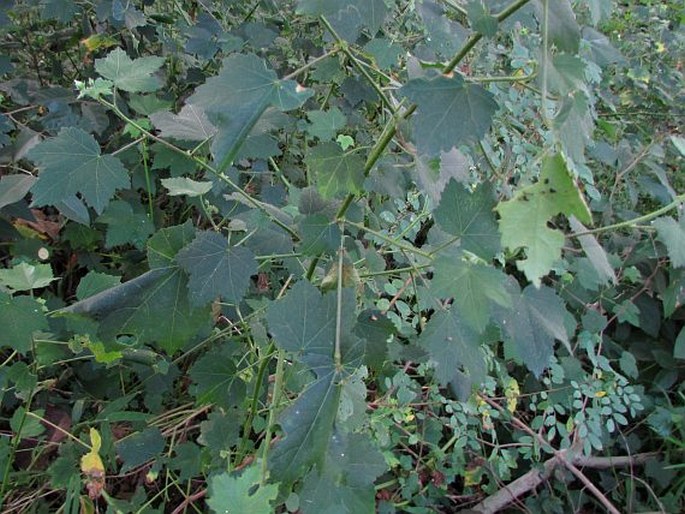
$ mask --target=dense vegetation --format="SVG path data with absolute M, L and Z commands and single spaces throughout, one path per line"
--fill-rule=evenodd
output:
M 0 500 L 3 512 L 420 513 L 470 511 L 580 512 L 676 512 L 684 509 L 685 389 L 685 243 L 684 106 L 685 9 L 681 1 L 545 0 L 0 0 Z

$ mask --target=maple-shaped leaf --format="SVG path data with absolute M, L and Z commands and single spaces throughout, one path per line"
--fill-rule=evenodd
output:
M 293 353 L 298 360 L 312 367 L 333 363 L 333 357 L 335 334 L 337 298 L 334 291 L 323 295 L 309 281 L 300 281 L 283 298 L 269 305 L 266 317 L 269 329 L 278 347 Z M 341 308 L 343 319 L 341 324 L 348 332 L 354 324 L 354 311 L 355 307 L 354 292 L 350 290 L 344 290 Z
M 43 306 L 34 299 L 28 296 L 21 296 L 13 297 L 0 291 L 0 327 L 0 347 L 8 347 L 22 354 L 26 354 L 31 348 L 33 339 L 33 332 L 40 330 L 48 330 L 48 324 L 43 311 Z
M 673 267 L 677 268 L 685 266 L 685 217 L 682 217 L 679 222 L 670 217 L 663 217 L 655 220 L 653 223 L 657 230 L 659 240 L 663 242 L 667 249 L 669 258 Z
M 191 391 L 198 404 L 214 404 L 223 409 L 238 405 L 245 397 L 245 386 L 238 373 L 231 356 L 232 348 L 212 349 L 193 364 L 188 374 L 193 383 Z
M 388 469 L 382 454 L 374 446 L 371 438 L 361 433 L 344 433 L 338 430 L 331 437 L 324 463 L 313 469 L 305 478 L 299 495 L 302 514 L 316 514 L 328 511 L 355 513 L 375 512 L 375 489 L 373 485 L 375 479 Z
M 423 192 L 432 199 L 435 204 L 439 204 L 443 192 L 446 186 L 452 179 L 463 184 L 468 184 L 471 180 L 470 173 L 471 163 L 470 159 L 458 149 L 454 148 L 447 152 L 440 152 L 439 156 L 419 155 L 415 161 L 415 181 Z
M 572 54 L 578 52 L 580 40 L 580 30 L 573 9 L 569 0 L 555 0 L 553 4 L 550 3 L 548 9 L 548 28 L 550 40 L 558 49 Z M 542 25 L 544 11 L 543 0 L 533 0 L 533 4 L 535 8 L 538 19 Z
M 54 277 L 50 264 L 38 264 L 34 265 L 22 262 L 11 268 L 7 269 L 0 269 L 0 285 L 15 291 L 26 291 L 46 287 L 58 278 Z
M 338 249 L 340 245 L 341 232 L 337 223 L 333 222 L 326 216 L 322 214 L 314 214 L 303 217 L 299 222 L 300 234 L 302 239 L 301 248 L 301 252 L 306 255 L 311 255 L 334 254 Z
M 159 130 L 162 137 L 188 141 L 203 141 L 210 138 L 216 134 L 217 130 L 212 124 L 203 110 L 190 103 L 186 103 L 177 115 L 168 111 L 159 111 L 150 115 L 150 119 L 155 127 Z
M 370 31 L 372 36 L 376 34 L 388 14 L 388 8 L 384 0 L 348 0 L 344 2 L 337 0 L 298 0 L 296 10 L 299 14 L 307 14 L 317 16 L 326 16 L 336 30 L 340 32 L 342 37 L 349 40 L 356 40 L 360 25 L 366 26 Z
M 220 297 L 226 301 L 237 304 L 241 301 L 249 286 L 251 276 L 257 273 L 257 264 L 253 253 L 248 248 L 231 246 L 227 238 L 219 233 L 212 231 L 204 231 L 197 234 L 196 238 L 176 255 L 176 260 L 179 264 L 189 275 L 188 289 L 191 302 L 195 305 L 199 306 L 207 304 Z
M 53 205 L 70 199 L 75 193 L 80 193 L 88 204 L 93 207 L 98 214 L 102 212 L 116 191 L 130 186 L 130 179 L 127 171 L 119 159 L 111 155 L 102 155 L 98 143 L 91 135 L 80 129 L 71 127 L 61 129 L 58 136 L 44 141 L 29 151 L 28 158 L 36 162 L 41 169 L 37 182 L 31 188 L 34 206 Z
M 141 343 L 156 343 L 169 353 L 173 353 L 208 327 L 211 319 L 209 307 L 197 308 L 191 305 L 188 299 L 187 276 L 173 260 L 177 252 L 191 241 L 195 233 L 191 223 L 186 224 L 162 229 L 148 240 L 148 260 L 151 270 L 118 286 L 106 290 L 63 309 L 64 313 L 82 314 L 99 321 L 98 335 L 106 340 L 111 340 L 122 334 L 136 336 Z
M 430 78 L 424 77 L 409 80 L 399 92 L 417 105 L 416 113 L 410 119 L 419 154 L 437 155 L 442 151 L 446 151 L 463 144 L 476 142 L 484 136 L 490 128 L 493 116 L 498 107 L 491 93 L 480 86 L 468 83 L 459 74 L 450 76 L 438 75 Z
M 292 80 L 279 80 L 275 72 L 269 68 L 264 60 L 253 54 L 233 54 L 223 60 L 221 72 L 196 89 L 187 102 L 205 112 L 218 130 L 212 144 L 212 152 L 216 160 L 220 162 L 219 169 L 224 170 L 232 163 L 245 140 L 267 108 L 272 106 L 282 111 L 292 110 L 298 107 L 314 93 L 310 90 L 302 87 Z
M 491 260 L 500 249 L 500 238 L 497 228 L 497 224 L 493 210 L 496 204 L 492 189 L 488 184 L 482 184 L 472 193 L 452 179 L 442 193 L 440 203 L 433 213 L 434 218 L 437 223 L 445 232 L 459 237 L 461 249 L 468 251 L 487 261 Z
M 591 214 L 568 169 L 563 155 L 555 154 L 544 159 L 539 181 L 532 185 L 520 189 L 511 200 L 501 202 L 496 209 L 500 216 L 499 227 L 502 237 L 502 245 L 512 249 L 523 247 L 526 251 L 526 258 L 518 261 L 517 266 L 535 286 L 540 286 L 540 279 L 548 273 L 555 261 L 559 259 L 565 238 L 562 232 L 548 227 L 547 223 L 555 216 L 562 213 L 568 216 L 575 215 L 581 222 L 592 223 Z
M 460 370 L 469 377 L 471 384 L 477 385 L 484 378 L 485 370 L 484 354 L 481 349 L 478 335 L 466 325 L 458 309 L 453 309 L 436 311 L 426 325 L 419 338 L 419 343 L 428 351 L 430 358 L 429 362 L 434 367 L 437 381 L 443 385 L 453 380 Z
M 305 158 L 305 162 L 316 183 L 318 190 L 323 198 L 335 198 L 360 192 L 364 179 L 364 159 L 356 153 L 344 152 L 336 143 L 323 143 L 312 148 Z
M 492 304 L 506 307 L 511 305 L 511 298 L 505 289 L 506 275 L 495 267 L 472 263 L 457 256 L 442 254 L 434 262 L 435 270 L 434 277 L 431 283 L 431 291 L 433 295 L 444 298 L 453 297 L 454 301 L 453 309 L 457 309 L 464 322 L 477 333 L 482 333 L 489 322 L 492 310 Z
M 159 70 L 164 63 L 164 58 L 158 57 L 144 57 L 131 60 L 125 51 L 117 47 L 104 58 L 95 60 L 95 69 L 103 77 L 113 82 L 117 88 L 130 92 L 151 92 L 161 88 L 161 81 L 153 74 Z
M 571 353 L 569 338 L 565 324 L 567 313 L 563 300 L 552 289 L 542 285 L 539 289 L 530 284 L 521 293 L 518 285 L 513 280 L 509 280 L 506 287 L 513 300 L 513 307 L 509 309 L 498 308 L 495 317 L 505 337 L 512 342 L 517 355 L 537 378 L 547 368 L 554 353 L 554 345 L 555 339 L 561 341 Z
M 340 375 L 332 364 L 327 367 L 317 368 L 317 378 L 309 384 L 294 402 L 284 410 L 279 418 L 279 423 L 285 435 L 275 446 L 269 455 L 269 467 L 271 475 L 283 483 L 291 483 L 298 479 L 307 468 L 323 459 L 334 430 L 334 422 L 339 408 L 341 389 L 339 383 Z
M 278 484 L 262 484 L 261 467 L 255 464 L 246 468 L 239 474 L 226 472 L 210 477 L 207 504 L 214 512 L 222 514 L 270 514 L 274 512 L 273 502 L 278 495 Z

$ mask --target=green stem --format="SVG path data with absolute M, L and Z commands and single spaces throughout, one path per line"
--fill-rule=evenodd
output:
M 340 48 L 336 47 L 315 58 L 305 64 L 296 70 L 284 76 L 281 80 L 285 81 L 290 80 L 296 77 L 305 71 L 331 56 L 335 55 L 336 53 L 340 51 Z
M 236 465 L 240 464 L 244 458 L 248 450 L 249 438 L 252 428 L 252 423 L 257 411 L 262 383 L 273 353 L 275 349 L 274 342 L 267 347 L 266 353 L 261 362 L 258 371 L 256 381 L 254 387 L 251 403 L 247 416 L 243 425 L 242 442 L 241 447 L 238 453 L 236 461 Z
M 271 214 L 265 204 L 257 200 L 251 196 L 237 184 L 230 179 L 226 174 L 207 163 L 203 160 L 153 134 L 123 113 L 116 105 L 100 97 L 99 101 L 104 105 L 111 109 L 118 117 L 138 130 L 154 141 L 185 157 L 190 159 L 201 168 L 211 173 L 234 190 L 251 206 L 261 211 L 274 223 L 284 230 L 292 237 L 296 240 L 299 240 L 299 235 L 290 227 Z
M 432 255 L 417 248 L 412 245 L 394 239 L 377 231 L 371 229 L 362 224 L 345 220 L 346 224 L 362 230 L 371 235 L 403 250 L 423 257 L 432 261 Z
M 467 40 L 463 47 L 443 69 L 443 73 L 447 74 L 453 71 L 456 67 L 476 44 L 482 39 L 483 35 L 478 32 L 474 32 Z M 517 0 L 494 16 L 498 23 L 501 23 L 529 2 L 531 0 Z
M 399 275 L 403 273 L 413 272 L 433 266 L 430 264 L 422 264 L 424 265 L 419 265 L 408 267 L 399 268 L 380 271 L 379 272 L 361 273 L 359 275 L 360 278 L 371 278 L 381 276 L 395 275 Z
M 543 122 L 547 128 L 551 127 L 546 105 L 548 92 L 548 75 L 549 35 L 549 5 L 548 0 L 542 0 L 543 4 L 542 36 L 543 44 L 543 48 L 541 86 L 541 114 Z
M 151 184 L 150 173 L 147 156 L 148 154 L 148 150 L 146 141 L 143 137 L 141 144 L 142 155 L 145 177 L 147 193 L 148 201 L 149 218 L 152 222 L 154 219 L 154 212 L 152 196 L 152 189 Z
M 344 237 L 344 230 L 342 226 L 341 227 L 340 247 L 338 251 L 337 301 L 336 310 L 336 325 L 335 338 L 334 359 L 336 371 L 340 372 L 342 368 L 341 346 L 342 330 L 342 303 L 343 277 Z
M 283 383 L 284 373 L 285 356 L 283 350 L 278 350 L 277 357 L 277 362 L 274 385 L 271 404 L 269 411 L 269 416 L 264 439 L 264 447 L 262 453 L 262 470 L 261 475 L 263 484 L 266 481 L 268 473 L 268 454 L 271 441 L 271 437 L 276 421 L 276 410 L 280 401 L 280 395 Z
M 566 235 L 570 238 L 573 237 L 573 238 L 602 233 L 624 228 L 641 228 L 637 225 L 651 220 L 665 214 L 673 209 L 678 207 L 683 203 L 685 203 L 685 194 L 681 194 L 676 197 L 673 202 L 657 210 L 642 216 L 618 223 L 582 232 Z
M 349 49 L 347 42 L 342 39 L 324 16 L 320 16 L 320 20 L 336 41 L 340 49 L 350 60 L 352 64 L 365 78 L 376 92 L 385 106 L 395 115 L 396 110 L 395 106 L 390 101 L 385 94 L 382 89 L 364 67 L 360 65 L 356 58 Z

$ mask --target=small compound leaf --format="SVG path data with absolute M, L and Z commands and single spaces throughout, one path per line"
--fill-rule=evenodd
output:
M 162 137 L 168 138 L 172 138 L 185 141 L 203 141 L 210 138 L 217 133 L 217 129 L 212 124 L 204 111 L 190 103 L 186 103 L 177 115 L 168 111 L 159 111 L 150 115 L 150 119 L 155 127 L 159 130 Z
M 120 472 L 124 473 L 160 455 L 165 446 L 165 440 L 161 432 L 158 428 L 148 428 L 123 439 L 116 443 L 116 452 L 123 462 Z
M 340 396 L 339 376 L 332 366 L 328 368 L 320 368 L 316 380 L 309 384 L 296 400 L 284 410 L 279 419 L 279 423 L 284 433 L 284 438 L 275 445 L 269 456 L 269 466 L 271 474 L 283 483 L 291 483 L 298 479 L 306 468 L 316 463 L 321 463 L 325 457 L 326 451 L 333 432 L 335 418 L 339 408 Z
M 0 347 L 8 347 L 24 355 L 31 349 L 34 332 L 40 330 L 48 330 L 48 324 L 41 304 L 29 296 L 21 296 L 13 297 L 0 291 L 0 327 Z
M 491 260 L 500 249 L 500 239 L 493 209 L 496 204 L 491 187 L 484 183 L 471 193 L 455 181 L 450 181 L 442 195 L 440 203 L 433 213 L 435 220 L 444 231 L 460 238 L 460 248 L 476 255 L 487 261 Z
M 493 116 L 498 107 L 493 95 L 480 86 L 466 83 L 460 75 L 447 76 L 440 75 L 430 78 L 418 78 L 410 80 L 400 90 L 401 94 L 417 104 L 417 111 L 411 119 L 414 135 L 419 153 L 433 156 L 463 144 L 476 142 L 484 136 L 490 128 Z
M 116 48 L 104 58 L 95 60 L 95 68 L 98 73 L 105 78 L 113 82 L 116 87 L 125 91 L 136 93 L 137 92 L 151 92 L 161 88 L 161 81 L 153 74 L 159 70 L 164 63 L 164 59 L 160 57 L 144 57 L 133 60 L 129 58 L 125 51 L 120 48 Z
M 672 217 L 663 217 L 656 219 L 653 223 L 657 230 L 659 240 L 663 242 L 666 246 L 671 263 L 674 268 L 685 267 L 685 217 L 681 218 L 680 222 L 675 221 Z
M 86 202 L 95 209 L 98 214 L 102 212 L 116 191 L 130 186 L 130 179 L 127 171 L 119 159 L 111 155 L 102 155 L 97 141 L 89 134 L 78 128 L 69 127 L 61 129 L 57 137 L 48 139 L 29 150 L 28 157 L 37 163 L 41 169 L 38 179 L 31 189 L 33 196 L 33 205 L 40 206 L 55 204 L 67 200 L 76 193 L 81 193 Z
M 511 200 L 501 202 L 496 209 L 500 215 L 500 231 L 502 235 L 502 245 L 512 249 L 523 247 L 526 249 L 526 259 L 517 261 L 517 265 L 536 286 L 540 285 L 540 279 L 548 273 L 555 261 L 559 259 L 565 238 L 563 233 L 546 226 L 553 216 L 562 213 L 568 216 L 573 215 L 584 223 L 591 223 L 591 214 L 566 165 L 565 158 L 560 153 L 544 159 L 539 180 L 536 184 L 520 189 Z
M 205 231 L 197 234 L 196 238 L 176 255 L 176 260 L 183 269 L 189 274 L 188 289 L 191 302 L 197 306 L 205 305 L 220 297 L 229 302 L 237 303 L 241 301 L 249 286 L 251 276 L 257 273 L 257 265 L 253 254 L 248 248 L 230 246 L 228 239 L 217 232 Z
M 259 465 L 254 464 L 243 470 L 239 475 L 226 472 L 214 476 L 210 479 L 207 505 L 215 512 L 221 514 L 270 514 L 274 512 L 273 502 L 278 495 L 278 484 L 262 485 L 261 469 Z
M 455 378 L 459 371 L 465 373 L 470 380 L 471 385 L 478 385 L 485 376 L 485 356 L 480 347 L 480 342 L 476 333 L 466 326 L 458 309 L 454 308 L 448 310 L 441 310 L 436 312 L 427 323 L 419 338 L 419 342 L 429 353 L 429 362 L 435 369 L 436 380 L 443 386 Z
M 364 179 L 364 160 L 356 153 L 344 152 L 336 143 L 323 143 L 312 148 L 306 157 L 305 161 L 316 182 L 318 190 L 323 198 L 327 199 L 344 196 L 360 192 Z

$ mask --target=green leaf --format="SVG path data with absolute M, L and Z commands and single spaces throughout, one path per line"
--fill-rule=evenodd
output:
M 212 145 L 212 152 L 216 160 L 220 162 L 219 169 L 224 170 L 232 163 L 243 143 L 259 119 L 268 107 L 272 106 L 282 111 L 292 110 L 300 106 L 313 92 L 300 86 L 293 80 L 279 80 L 275 72 L 267 67 L 266 61 L 252 54 L 233 54 L 223 60 L 221 71 L 218 75 L 207 80 L 205 84 L 197 88 L 187 102 L 205 111 L 218 130 Z
M 617 284 L 617 279 L 614 271 L 609 261 L 606 253 L 593 235 L 584 235 L 577 238 L 588 258 L 592 264 L 599 278 L 605 283 Z M 570 225 L 574 232 L 578 233 L 587 231 L 586 227 L 573 216 L 570 217 Z
M 388 69 L 398 64 L 398 58 L 402 55 L 403 51 L 402 47 L 384 38 L 375 38 L 370 41 L 364 46 L 364 50 L 369 53 L 373 57 L 380 69 Z
M 463 144 L 476 142 L 484 136 L 490 128 L 493 116 L 498 107 L 493 95 L 480 86 L 466 83 L 460 75 L 456 74 L 450 77 L 440 75 L 430 78 L 418 78 L 410 80 L 401 88 L 400 93 L 417 104 L 417 110 L 411 119 L 413 133 L 419 152 L 423 154 L 438 155 L 440 151 L 448 151 Z
M 123 462 L 120 472 L 124 473 L 160 455 L 165 446 L 165 440 L 159 428 L 151 427 L 123 439 L 116 443 L 116 452 Z
M 449 181 L 453 179 L 462 184 L 467 185 L 471 179 L 470 175 L 471 161 L 467 156 L 457 149 L 454 148 L 448 152 L 440 152 L 440 155 L 436 157 L 431 157 L 427 155 L 419 155 L 415 162 L 415 179 L 421 190 L 431 198 L 436 205 L 440 202 L 442 193 Z
M 245 393 L 245 385 L 238 375 L 236 367 L 231 357 L 230 351 L 225 350 L 214 350 L 207 353 L 196 362 L 189 371 L 189 375 L 194 384 L 192 391 L 198 405 L 215 404 L 224 409 L 238 404 L 243 400 Z
M 554 341 L 558 340 L 562 342 L 571 354 L 569 337 L 565 325 L 565 320 L 567 313 L 563 300 L 551 289 L 545 286 L 539 288 L 529 285 L 520 294 L 518 285 L 511 278 L 507 284 L 508 291 L 512 298 L 513 305 L 512 309 L 496 309 L 496 319 L 503 333 L 512 343 L 520 359 L 537 378 L 547 367 L 554 352 Z
M 461 249 L 468 251 L 487 261 L 491 260 L 500 250 L 500 239 L 493 210 L 496 204 L 492 189 L 488 184 L 482 184 L 475 191 L 470 192 L 452 179 L 442 194 L 440 203 L 433 213 L 436 223 L 447 233 L 459 237 Z
M 148 238 L 154 231 L 154 226 L 152 221 L 148 216 L 143 207 L 138 203 L 132 204 L 122 200 L 115 200 L 109 204 L 103 213 L 95 220 L 99 223 L 102 223 L 108 226 L 106 237 L 106 245 L 110 248 L 121 245 L 127 244 L 131 244 L 140 249 L 143 249 Z
M 207 193 L 213 188 L 213 182 L 204 182 L 198 181 L 185 177 L 179 177 L 177 178 L 161 179 L 162 184 L 169 192 L 169 196 L 179 196 L 184 195 L 190 197 L 197 197 Z
M 449 297 L 454 297 L 454 306 L 465 323 L 477 333 L 482 333 L 489 322 L 493 303 L 503 307 L 511 306 L 511 299 L 505 288 L 507 276 L 499 270 L 494 267 L 471 263 L 457 256 L 442 253 L 434 262 L 435 272 L 431 285 L 433 295 L 444 298 Z
M 98 272 L 91 270 L 80 280 L 76 292 L 76 297 L 80 300 L 87 298 L 108 289 L 116 286 L 121 283 L 121 277 Z
M 266 317 L 270 331 L 278 347 L 294 354 L 297 359 L 313 367 L 333 363 L 333 348 L 335 336 L 336 312 L 336 296 L 333 292 L 322 296 L 312 284 L 306 281 L 300 281 L 281 299 L 271 304 L 267 311 Z M 348 316 L 354 313 L 354 299 L 352 298 L 343 311 Z M 344 326 L 351 327 L 354 322 L 349 322 Z
M 55 138 L 47 139 L 29 151 L 28 156 L 42 168 L 37 181 L 31 189 L 33 196 L 33 205 L 38 206 L 53 204 L 68 200 L 73 194 L 80 193 L 88 204 L 100 215 L 117 189 L 130 187 L 130 179 L 127 171 L 119 159 L 111 155 L 101 155 L 100 147 L 92 136 L 78 128 L 63 128 Z
M 346 117 L 336 106 L 326 111 L 319 110 L 306 112 L 310 123 L 306 128 L 307 132 L 312 136 L 324 141 L 329 140 L 334 138 L 339 130 L 345 126 L 346 122 Z
M 316 183 L 318 190 L 324 198 L 340 197 L 360 192 L 364 181 L 364 159 L 356 153 L 344 152 L 336 143 L 323 143 L 312 148 L 305 157 L 305 162 Z
M 318 256 L 324 254 L 331 255 L 335 253 L 340 246 L 341 233 L 338 224 L 330 221 L 328 217 L 321 214 L 312 214 L 314 215 L 305 216 L 299 221 L 300 233 L 302 239 L 301 248 L 301 252 L 306 255 Z
M 257 273 L 257 265 L 253 254 L 248 248 L 231 246 L 227 238 L 219 233 L 211 231 L 204 231 L 197 234 L 196 238 L 176 255 L 176 261 L 189 275 L 188 289 L 191 302 L 197 306 L 207 304 L 220 297 L 225 301 L 237 304 L 241 301 L 250 284 L 250 277 Z
M 158 57 L 145 57 L 132 60 L 129 58 L 125 51 L 120 48 L 116 48 L 104 58 L 95 60 L 95 68 L 98 73 L 105 78 L 111 80 L 117 88 L 130 92 L 150 92 L 155 91 L 161 87 L 161 81 L 153 74 L 159 70 L 164 63 L 164 58 Z
M 337 0 L 298 0 L 296 11 L 301 14 L 307 14 L 315 16 L 325 16 L 331 18 L 338 16 L 349 18 L 351 22 L 357 25 L 361 24 L 369 28 L 372 36 L 377 33 L 384 20 L 387 15 L 388 9 L 384 0 L 348 0 L 344 2 Z M 330 20 L 337 29 L 340 30 L 334 22 L 338 20 Z M 359 31 L 353 31 L 354 40 Z
M 333 433 L 334 421 L 339 408 L 340 396 L 339 375 L 331 365 L 326 368 L 319 368 L 317 378 L 309 384 L 296 400 L 284 410 L 279 419 L 279 423 L 284 433 L 284 438 L 275 445 L 269 456 L 269 466 L 271 474 L 283 483 L 291 483 L 300 478 L 302 472 L 311 465 L 322 462 Z
M 663 242 L 666 246 L 671 263 L 674 268 L 679 268 L 685 266 L 685 217 L 681 218 L 680 223 L 670 217 L 657 218 L 653 223 L 657 230 L 659 240 Z
M 226 472 L 213 476 L 210 480 L 207 504 L 214 512 L 224 514 L 270 514 L 274 512 L 273 502 L 278 495 L 278 484 L 263 485 L 260 465 L 251 465 L 242 471 L 240 476 Z
M 485 378 L 485 357 L 480 347 L 480 342 L 476 333 L 466 326 L 458 309 L 453 309 L 436 311 L 427 323 L 419 338 L 419 344 L 428 351 L 430 358 L 429 362 L 435 369 L 435 378 L 442 386 L 453 380 L 460 370 L 469 377 L 472 385 L 477 385 Z
M 584 223 L 591 223 L 591 214 L 582 196 L 570 175 L 564 158 L 560 153 L 544 159 L 539 181 L 535 184 L 520 189 L 511 200 L 502 202 L 496 208 L 500 216 L 500 229 L 503 245 L 513 250 L 522 247 L 526 249 L 526 259 L 518 260 L 517 265 L 536 286 L 540 286 L 540 279 L 548 273 L 555 261 L 559 259 L 565 238 L 562 232 L 546 226 L 553 216 L 562 213 L 568 216 L 574 215 Z
M 22 354 L 26 354 L 31 349 L 34 332 L 40 330 L 48 330 L 48 324 L 43 311 L 43 306 L 35 300 L 27 296 L 21 296 L 13 297 L 0 291 L 0 325 L 2 329 L 0 333 L 0 346 L 10 348 Z
M 675 342 L 673 353 L 674 358 L 681 359 L 685 359 L 685 326 L 680 331 L 678 336 Z
M 18 174 L 20 175 L 7 175 L 0 177 L 0 209 L 6 206 L 17 202 L 24 198 L 36 181 L 37 179 L 31 175 Z
M 492 37 L 497 33 L 498 23 L 496 18 L 490 14 L 490 10 L 488 8 L 483 2 L 483 0 L 470 0 L 466 7 L 467 12 L 471 28 L 487 37 Z
M 150 119 L 155 127 L 160 130 L 160 135 L 165 138 L 173 138 L 184 141 L 203 141 L 208 139 L 215 135 L 218 130 L 212 125 L 204 111 L 189 103 L 186 103 L 177 115 L 167 111 L 156 112 L 150 115 Z
M 41 264 L 33 265 L 23 262 L 9 269 L 0 269 L 0 284 L 15 291 L 27 291 L 48 286 L 54 281 L 59 279 L 53 276 L 52 267 L 48 264 Z
M 152 270 L 120 285 L 78 302 L 62 310 L 66 314 L 82 314 L 100 321 L 99 334 L 104 340 L 111 340 L 121 334 L 134 335 L 143 343 L 158 343 L 160 347 L 171 354 L 193 339 L 207 327 L 211 318 L 209 308 L 194 308 L 188 301 L 186 276 L 173 260 L 180 247 L 185 246 L 195 234 L 191 224 L 180 225 L 161 230 L 148 240 L 148 259 Z
M 572 7 L 569 0 L 555 0 L 549 3 L 548 16 L 550 40 L 559 50 L 573 54 L 578 52 L 580 39 L 580 30 Z M 543 0 L 534 0 L 533 4 L 536 10 L 538 20 L 544 20 Z
M 345 434 L 338 431 L 331 437 L 324 464 L 310 472 L 304 480 L 300 494 L 301 514 L 316 514 L 324 512 L 370 513 L 375 511 L 375 490 L 372 482 L 387 469 L 384 458 L 368 437 L 360 433 Z

